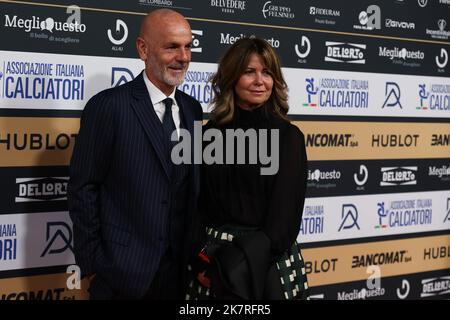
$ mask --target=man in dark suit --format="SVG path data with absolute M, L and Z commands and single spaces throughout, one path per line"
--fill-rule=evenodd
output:
M 127 84 L 100 92 L 88 102 L 82 114 L 79 134 L 76 141 L 70 166 L 69 209 L 73 224 L 75 257 L 83 275 L 92 278 L 89 290 L 91 299 L 166 299 L 183 298 L 182 276 L 189 254 L 190 233 L 199 187 L 199 168 L 193 164 L 175 165 L 171 160 L 171 150 L 175 142 L 171 141 L 171 134 L 176 131 L 175 137 L 179 136 L 180 129 L 187 129 L 193 137 L 194 121 L 202 121 L 202 112 L 200 103 L 175 88 L 182 83 L 190 61 L 192 36 L 189 24 L 182 15 L 172 10 L 160 9 L 150 13 L 144 18 L 136 44 L 139 56 L 145 63 L 145 70 L 135 79 Z

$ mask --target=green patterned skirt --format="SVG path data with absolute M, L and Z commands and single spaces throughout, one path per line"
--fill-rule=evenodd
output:
M 285 299 L 305 300 L 309 298 L 309 293 L 304 261 L 298 243 L 295 241 L 291 248 L 281 255 L 276 263 Z M 256 229 L 250 228 L 245 228 L 233 226 L 222 226 L 217 228 L 207 228 L 207 243 L 211 245 L 231 241 L 236 237 L 243 235 Z M 197 274 L 194 274 L 190 266 L 188 266 L 190 279 L 186 295 L 186 300 L 200 300 L 215 299 L 209 288 L 203 286 L 197 279 Z

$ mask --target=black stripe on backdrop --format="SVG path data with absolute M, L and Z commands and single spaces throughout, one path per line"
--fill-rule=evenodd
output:
M 410 274 L 397 276 L 385 277 L 381 274 L 379 281 L 380 286 L 375 286 L 376 283 L 374 278 L 364 281 L 351 282 L 312 287 L 310 289 L 311 298 L 317 300 L 355 300 L 362 299 L 387 300 L 420 299 L 450 299 L 450 293 L 448 290 L 450 269 Z
M 447 190 L 450 182 L 450 158 L 438 158 L 436 159 L 400 159 L 376 160 L 313 161 L 308 162 L 307 198 L 368 195 L 375 194 L 390 194 Z M 67 203 L 65 199 L 67 195 L 67 181 L 63 178 L 69 176 L 68 166 L 36 166 L 34 167 L 5 167 L 0 169 L 0 214 L 61 211 L 67 210 Z M 34 179 L 26 182 L 22 179 Z
M 417 19 L 414 29 L 390 28 L 380 29 L 390 35 L 378 35 L 368 31 L 356 33 L 353 24 L 359 24 L 357 17 L 366 7 L 359 9 L 357 5 L 346 2 L 336 9 L 341 15 L 342 24 L 335 25 L 341 32 L 324 29 L 322 25 L 312 24 L 297 28 L 296 23 L 306 23 L 310 20 L 294 14 L 295 19 L 286 19 L 264 18 L 262 12 L 262 2 L 244 1 L 248 5 L 242 16 L 237 9 L 232 16 L 225 11 L 206 5 L 199 5 L 200 1 L 195 1 L 191 6 L 200 6 L 189 11 L 189 13 L 197 13 L 200 17 L 190 19 L 192 29 L 197 31 L 194 35 L 194 48 L 191 61 L 216 63 L 226 49 L 237 39 L 243 36 L 255 35 L 269 40 L 278 52 L 285 67 L 350 71 L 397 74 L 424 75 L 448 77 L 450 73 L 448 69 L 439 69 L 436 64 L 436 58 L 444 47 L 450 50 L 448 38 L 443 40 L 427 39 L 425 29 L 438 29 L 434 25 L 426 26 L 418 26 L 424 20 L 438 23 L 442 10 L 450 10 L 444 6 L 438 8 L 426 9 L 429 19 Z M 86 28 L 78 32 L 48 32 L 39 28 L 26 31 L 24 28 L 14 27 L 11 19 L 29 19 L 33 16 L 39 25 L 47 16 L 57 21 L 65 21 L 68 17 L 64 6 L 28 5 L 19 5 L 15 3 L 1 3 L 5 14 L 1 19 L 8 17 L 8 27 L 2 28 L 8 40 L 0 43 L 0 49 L 4 50 L 113 57 L 137 58 L 134 40 L 138 35 L 143 12 L 96 10 L 82 10 L 81 21 Z M 341 47 L 354 48 L 355 44 L 359 46 L 358 53 L 360 62 L 350 61 L 339 63 L 325 60 L 333 49 L 327 42 L 339 42 Z M 107 34 L 108 30 L 116 30 L 116 19 L 121 19 L 127 26 L 128 36 L 123 44 L 115 45 L 109 40 Z M 303 12 L 308 17 L 311 6 L 306 3 L 289 2 L 278 0 L 293 11 Z M 295 47 L 307 50 L 301 44 L 303 35 L 308 38 L 310 49 L 309 56 L 300 58 L 297 54 Z M 392 13 L 397 6 L 390 3 L 391 9 L 384 3 L 379 5 L 386 12 Z M 404 6 L 398 19 L 405 20 Z M 393 59 L 386 52 L 398 52 Z M 403 58 L 398 53 L 404 52 L 409 54 Z M 332 8 L 337 6 L 331 2 L 327 5 Z M 241 18 L 243 21 L 228 21 Z M 355 17 L 350 20 L 343 17 Z

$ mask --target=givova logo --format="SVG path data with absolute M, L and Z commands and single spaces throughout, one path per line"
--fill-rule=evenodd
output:
M 16 224 L 0 224 L 0 261 L 15 260 L 17 259 L 17 231 Z
M 410 29 L 415 29 L 415 23 L 411 22 L 394 20 L 392 19 L 386 19 L 385 22 L 385 26 L 388 28 L 393 28 Z
M 64 252 L 69 248 L 73 253 L 72 241 L 73 235 L 72 230 L 68 224 L 63 221 L 51 221 L 47 222 L 46 229 L 46 239 L 47 243 L 45 248 L 40 256 L 43 257 L 47 255 L 55 254 L 59 254 Z
M 37 178 L 16 178 L 17 191 L 17 195 L 15 198 L 16 203 L 22 202 L 49 201 L 56 201 L 67 200 L 67 185 L 70 177 L 39 177 Z
M 442 277 L 424 279 L 421 281 L 422 285 L 422 291 L 420 295 L 420 297 L 429 297 L 442 295 L 450 293 L 450 276 L 444 276 Z

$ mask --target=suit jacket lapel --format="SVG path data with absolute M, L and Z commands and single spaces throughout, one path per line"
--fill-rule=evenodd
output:
M 186 124 L 186 128 L 189 132 L 191 137 L 191 160 L 194 165 L 191 166 L 191 170 L 193 171 L 194 186 L 193 190 L 196 197 L 199 193 L 200 183 L 199 166 L 195 164 L 195 157 L 194 155 L 195 151 L 194 147 L 195 143 L 194 126 L 195 117 L 194 112 L 192 106 L 188 105 L 185 100 L 180 93 L 176 90 L 175 98 L 180 109 L 181 116 L 184 116 L 185 124 Z M 201 148 L 201 142 L 199 147 Z M 202 152 L 201 149 L 198 151 Z
M 141 73 L 133 82 L 133 93 L 134 99 L 131 104 L 146 134 L 154 148 L 168 179 L 170 171 L 167 162 L 167 158 L 166 154 L 167 150 L 164 142 L 163 133 L 160 120 L 159 119 L 155 112 Z
M 181 94 L 177 90 L 175 94 L 175 99 L 180 110 L 180 117 L 184 117 L 186 128 L 189 132 L 191 135 L 192 138 L 194 133 L 193 131 L 194 117 L 192 110 L 190 110 L 189 106 L 186 106 L 182 98 Z

